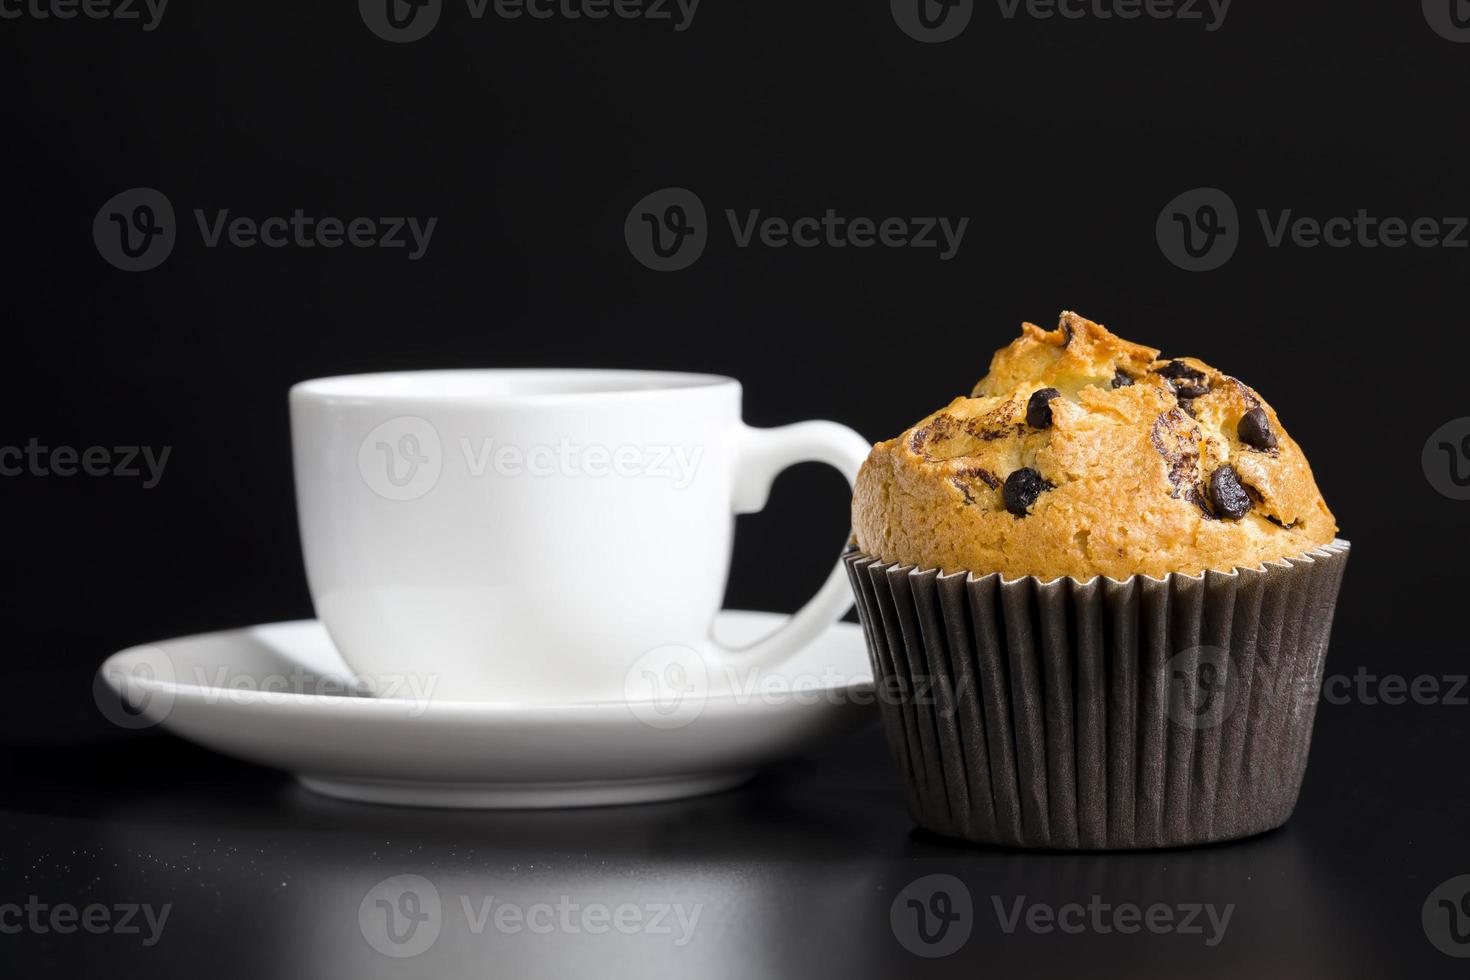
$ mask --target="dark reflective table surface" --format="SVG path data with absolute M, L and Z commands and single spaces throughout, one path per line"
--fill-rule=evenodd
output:
M 878 727 L 766 772 L 740 790 L 684 802 L 575 811 L 455 812 L 354 805 L 315 796 L 282 774 L 250 767 L 154 733 L 90 746 L 9 746 L 0 823 L 0 948 L 14 975 L 198 977 L 935 976 L 1365 977 L 1466 975 L 1470 903 L 1440 884 L 1470 872 L 1470 797 L 1464 788 L 1462 707 L 1441 706 L 1322 706 L 1304 797 L 1286 829 L 1254 839 L 1206 848 L 1145 853 L 1047 854 L 956 846 L 912 829 Z

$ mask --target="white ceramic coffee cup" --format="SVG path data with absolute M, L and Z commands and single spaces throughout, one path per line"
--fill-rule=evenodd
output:
M 460 370 L 356 375 L 305 381 L 290 389 L 290 406 L 298 512 L 308 581 L 318 614 L 350 667 L 382 694 L 389 679 L 410 676 L 436 699 L 534 703 L 626 699 L 630 671 L 659 650 L 686 649 L 718 662 L 750 668 L 776 663 L 800 648 L 851 607 L 850 590 L 838 567 L 810 601 L 776 633 L 739 651 L 722 648 L 709 633 L 726 587 L 736 514 L 760 511 L 778 472 L 803 460 L 829 463 L 851 482 L 870 447 L 858 433 L 833 422 L 812 421 L 771 429 L 750 428 L 741 421 L 741 385 L 728 377 L 680 373 L 589 370 Z

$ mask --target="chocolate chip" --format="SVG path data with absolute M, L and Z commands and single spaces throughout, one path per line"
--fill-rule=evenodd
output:
M 1062 346 L 1064 350 L 1070 345 L 1074 338 L 1075 332 L 1073 327 L 1069 321 L 1063 320 L 1060 325 L 1064 335 Z
M 1204 373 L 1178 360 L 1173 360 L 1157 370 L 1158 374 L 1170 381 L 1176 394 L 1182 398 L 1193 399 L 1208 393 L 1210 389 L 1208 381 Z
M 1111 382 L 1111 388 L 1116 389 L 1122 387 L 1131 386 L 1135 383 L 1132 378 L 1120 369 L 1115 369 L 1115 374 Z
M 1272 429 L 1268 416 L 1262 408 L 1257 407 L 1247 412 L 1241 419 L 1237 428 L 1238 437 L 1245 444 L 1259 450 L 1269 450 L 1277 447 L 1277 439 Z
M 1026 422 L 1035 429 L 1045 429 L 1051 427 L 1053 419 L 1050 402 L 1060 396 L 1060 392 L 1055 388 L 1050 387 L 1040 389 L 1033 393 L 1028 400 L 1026 414 Z
M 1052 484 L 1043 479 L 1037 470 L 1030 468 L 1023 468 L 1013 472 L 1007 477 L 1003 489 L 1003 497 L 1007 510 L 1018 517 L 1026 516 L 1028 510 L 1042 492 L 1053 488 Z
M 1253 506 L 1249 495 L 1241 484 L 1237 473 L 1231 466 L 1226 465 L 1217 469 L 1211 476 L 1209 486 L 1210 500 L 1216 516 L 1232 520 L 1240 520 Z
M 1180 408 L 1193 418 L 1197 418 L 1194 406 L 1193 399 L 1180 397 L 1177 402 Z

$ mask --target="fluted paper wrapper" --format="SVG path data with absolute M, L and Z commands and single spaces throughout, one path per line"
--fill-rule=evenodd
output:
M 1257 568 L 1188 576 L 1040 580 L 922 570 L 851 551 L 845 558 L 870 654 L 885 728 L 915 821 L 926 830 L 970 841 L 1030 848 L 1091 850 L 1179 846 L 1243 837 L 1278 827 L 1290 817 L 1302 783 L 1336 600 L 1348 554 L 1348 542 L 1338 542 Z

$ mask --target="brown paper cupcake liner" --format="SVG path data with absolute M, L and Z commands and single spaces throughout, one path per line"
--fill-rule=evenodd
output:
M 915 823 L 930 831 L 975 842 L 1033 848 L 1092 850 L 1181 846 L 1248 836 L 1281 826 L 1294 809 L 1304 774 L 1332 618 L 1350 546 L 1341 541 L 1261 567 L 1188 576 L 1003 581 L 1000 575 L 947 574 L 884 562 L 856 551 L 845 558 L 866 636 L 885 727 Z

